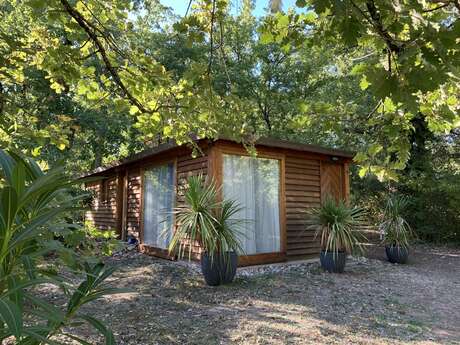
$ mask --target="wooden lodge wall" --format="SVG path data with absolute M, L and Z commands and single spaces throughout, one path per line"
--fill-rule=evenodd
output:
M 285 162 L 285 169 L 286 173 L 285 180 L 286 202 L 286 217 L 287 247 L 286 254 L 290 259 L 294 259 L 318 254 L 318 244 L 314 237 L 315 229 L 308 229 L 309 223 L 305 213 L 308 208 L 316 207 L 320 206 L 321 201 L 320 174 L 320 161 L 296 155 L 291 153 L 286 155 Z
M 332 162 L 324 157 L 317 159 L 288 152 L 285 157 L 285 168 L 286 174 L 285 178 L 286 208 L 287 247 L 286 254 L 289 259 L 299 259 L 309 257 L 317 256 L 319 249 L 319 241 L 315 237 L 315 230 L 308 219 L 307 210 L 313 208 L 319 207 L 324 199 L 329 195 L 338 200 L 348 198 L 348 193 L 347 189 L 348 181 L 348 171 L 347 164 Z
M 125 233 L 127 235 L 141 239 L 142 223 L 142 178 L 143 168 L 156 163 L 155 160 L 150 158 L 140 163 L 128 165 L 123 170 L 116 172 L 112 172 L 99 181 L 93 182 L 86 185 L 87 190 L 91 191 L 93 195 L 91 209 L 85 213 L 85 219 L 90 221 L 98 228 L 103 230 L 110 229 L 116 229 L 118 223 L 123 227 L 123 231 L 117 231 L 121 234 Z M 160 161 L 169 160 L 174 160 L 176 167 L 176 204 L 178 205 L 183 202 L 184 189 L 188 178 L 193 175 L 201 175 L 206 178 L 208 164 L 207 149 L 203 148 L 202 154 L 195 158 L 191 156 L 191 150 L 176 150 L 160 157 Z M 109 197 L 106 202 L 102 193 L 104 187 L 104 183 L 110 186 Z M 126 189 L 117 188 L 118 183 L 122 184 L 126 178 Z M 200 249 L 195 243 L 193 253 L 200 254 Z M 117 198 L 117 190 L 127 195 L 125 197 L 121 196 Z M 126 219 L 122 219 L 117 221 L 117 213 Z M 122 209 L 125 204 L 126 210 Z
M 319 244 L 315 237 L 315 228 L 309 228 L 308 209 L 319 206 L 329 193 L 337 199 L 342 198 L 347 199 L 349 194 L 348 163 L 347 159 L 332 160 L 330 156 L 286 149 L 262 147 L 263 152 L 274 152 L 281 158 L 284 174 L 280 179 L 283 184 L 280 209 L 285 212 L 281 218 L 287 223 L 282 226 L 285 234 L 282 233 L 286 259 L 291 260 L 317 257 L 319 250 Z M 215 174 L 216 170 L 214 158 L 215 154 L 211 146 L 203 148 L 202 155 L 192 158 L 190 149 L 180 148 L 127 165 L 119 167 L 106 178 L 106 194 L 104 197 L 104 183 L 99 181 L 86 185 L 94 194 L 94 199 L 91 211 L 86 212 L 86 219 L 91 220 L 99 229 L 108 229 L 123 228 L 124 239 L 128 234 L 142 240 L 142 179 L 143 169 L 157 162 L 174 161 L 176 168 L 176 206 L 184 202 L 184 191 L 188 176 Z M 201 252 L 196 242 L 193 246 L 193 253 L 195 257 Z
M 208 152 L 206 149 L 201 156 L 194 158 L 191 157 L 189 152 L 181 155 L 177 158 L 176 167 L 176 205 L 179 206 L 184 203 L 184 195 L 185 189 L 187 185 L 187 179 L 191 176 L 201 176 L 205 179 L 208 173 Z M 185 243 L 188 245 L 192 245 L 192 256 L 197 259 L 200 253 L 201 253 L 201 249 L 197 242 L 193 243 Z
M 117 178 L 111 178 L 101 181 L 93 182 L 87 185 L 87 189 L 92 192 L 93 196 L 92 200 L 91 209 L 85 213 L 85 219 L 92 222 L 97 228 L 104 230 L 115 229 L 117 225 L 116 213 L 117 211 Z
M 125 226 L 127 234 L 135 237 L 140 239 L 141 217 L 141 169 L 138 167 L 134 167 L 130 169 L 128 167 L 127 182 L 128 186 L 127 191 L 127 210 L 126 215 L 127 217 Z

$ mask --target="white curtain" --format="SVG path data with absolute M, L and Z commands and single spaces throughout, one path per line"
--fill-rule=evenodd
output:
M 157 166 L 144 172 L 144 243 L 153 247 L 167 249 L 172 236 L 172 216 L 171 212 L 173 207 L 174 193 L 174 165 L 172 163 L 165 165 Z
M 244 230 L 244 234 L 240 235 L 240 239 L 245 255 L 263 253 L 280 252 L 280 222 L 279 215 L 280 181 L 280 174 L 279 161 L 274 159 L 256 158 L 233 155 L 224 155 L 223 184 L 223 190 L 224 198 L 236 200 L 243 209 L 239 213 L 237 217 L 246 221 Z

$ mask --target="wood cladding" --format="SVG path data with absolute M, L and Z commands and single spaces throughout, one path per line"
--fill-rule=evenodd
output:
M 193 176 L 197 176 L 201 175 L 205 178 L 208 173 L 208 156 L 206 151 L 204 154 L 195 158 L 192 157 L 190 152 L 177 157 L 176 166 L 176 205 L 179 206 L 184 203 L 184 193 L 187 187 L 187 181 L 189 177 Z M 192 257 L 196 259 L 198 258 L 200 253 L 201 253 L 201 249 L 198 243 L 192 243 Z M 189 245 L 191 243 L 185 243 Z
M 317 256 L 319 251 L 319 243 L 314 237 L 315 229 L 309 228 L 308 214 L 307 213 L 310 208 L 320 206 L 321 196 L 320 161 L 312 159 L 304 158 L 290 153 L 285 156 L 285 169 L 286 217 L 286 233 L 287 237 L 286 246 L 286 255 L 288 259 L 302 259 Z
M 303 152 L 291 149 L 262 147 L 256 149 L 261 156 L 279 159 L 281 168 L 280 182 L 281 186 L 280 212 L 281 228 L 281 252 L 240 257 L 240 264 L 245 265 L 317 257 L 320 249 L 319 241 L 315 239 L 315 229 L 311 227 L 308 217 L 308 210 L 319 206 L 329 193 L 336 198 L 347 198 L 349 193 L 348 168 L 348 160 L 331 161 L 331 157 L 323 154 Z M 182 147 L 158 154 L 145 157 L 141 160 L 118 166 L 106 173 L 107 178 L 87 184 L 87 189 L 92 191 L 94 195 L 91 211 L 86 212 L 86 219 L 90 220 L 100 229 L 118 229 L 123 238 L 128 234 L 142 240 L 142 170 L 163 162 L 174 162 L 176 170 L 175 184 L 176 190 L 176 207 L 184 203 L 184 192 L 187 186 L 187 180 L 191 175 L 213 176 L 218 184 L 222 183 L 222 153 L 241 154 L 247 153 L 242 145 L 223 141 L 219 142 L 201 147 L 203 154 L 193 158 L 191 149 Z M 201 250 L 197 243 L 192 243 L 192 257 L 198 258 Z M 158 251 L 141 245 L 143 251 L 158 255 Z
M 126 227 L 126 232 L 130 235 L 139 238 L 140 233 L 141 205 L 141 172 L 139 168 L 135 168 L 133 169 L 128 169 L 128 176 L 127 180 L 128 186 L 128 190 L 126 199 L 127 201 L 127 209 L 126 216 L 127 214 Z
M 92 183 L 87 186 L 87 187 L 93 194 L 91 209 L 85 212 L 85 220 L 92 222 L 98 229 L 105 230 L 110 229 L 114 230 L 117 225 L 116 217 L 117 209 L 117 177 L 113 177 Z
M 341 164 L 329 162 L 321 162 L 321 197 L 324 201 L 328 196 L 332 196 L 337 200 L 345 198 L 344 171 L 344 166 Z
M 201 174 L 203 177 L 207 177 L 208 167 L 208 155 L 200 156 L 195 158 L 191 157 L 191 153 L 187 153 L 177 157 L 176 170 L 177 170 L 176 175 L 177 201 L 176 199 L 177 204 L 183 203 L 184 199 L 183 197 L 185 189 L 187 186 L 187 179 L 191 176 L 197 176 Z

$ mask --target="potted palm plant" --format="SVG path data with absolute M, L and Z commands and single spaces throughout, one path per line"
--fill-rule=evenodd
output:
M 383 238 L 383 242 L 388 260 L 392 263 L 397 263 L 402 264 L 407 263 L 409 254 L 409 241 L 412 234 L 411 228 L 407 221 L 403 218 L 402 214 L 408 205 L 408 199 L 404 197 L 393 195 L 388 198 L 383 214 L 382 221 L 379 228 Z
M 343 200 L 337 201 L 331 197 L 327 197 L 321 207 L 312 209 L 309 215 L 310 227 L 316 227 L 315 237 L 320 236 L 321 249 L 320 258 L 321 265 L 327 272 L 342 273 L 345 267 L 347 254 L 353 254 L 362 250 L 361 244 L 365 238 L 356 228 L 364 221 L 365 211 L 361 208 L 348 206 Z
M 198 242 L 202 250 L 201 257 L 201 269 L 207 284 L 213 286 L 232 282 L 236 273 L 238 253 L 243 251 L 238 238 L 243 221 L 234 217 L 242 209 L 234 200 L 219 200 L 220 191 L 213 180 L 203 181 L 203 176 L 191 176 L 188 181 L 188 186 L 184 195 L 184 204 L 174 209 L 177 226 L 169 246 L 169 253 L 176 252 L 181 259 L 187 253 L 190 261 L 192 253 L 191 244 Z

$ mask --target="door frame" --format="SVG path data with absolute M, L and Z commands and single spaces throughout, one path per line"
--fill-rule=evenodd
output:
M 279 185 L 279 207 L 280 251 L 278 252 L 243 255 L 239 255 L 239 266 L 244 266 L 280 262 L 286 261 L 286 248 L 287 236 L 286 232 L 285 185 L 285 154 L 282 152 L 278 152 L 272 149 L 268 150 L 263 148 L 256 148 L 257 154 L 257 158 L 262 158 L 275 159 L 279 161 L 280 172 Z M 247 150 L 239 144 L 219 142 L 216 142 L 212 147 L 209 155 L 210 165 L 210 173 L 214 178 L 218 186 L 223 187 L 223 154 L 251 157 L 251 155 Z M 222 198 L 222 189 L 220 197 Z
M 152 246 L 144 243 L 144 183 L 144 179 L 145 171 L 159 166 L 166 165 L 173 163 L 173 208 L 176 204 L 177 192 L 177 158 L 169 159 L 171 158 L 166 158 L 144 165 L 140 167 L 140 180 L 141 185 L 140 192 L 140 220 L 139 243 L 139 247 L 140 251 L 147 254 L 156 256 L 171 260 L 177 260 L 177 256 L 171 254 L 165 249 Z M 172 223 L 172 231 L 174 234 L 175 228 L 175 217 L 173 214 Z

